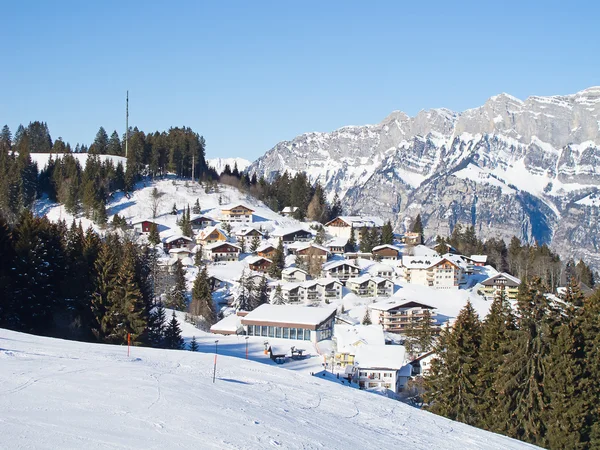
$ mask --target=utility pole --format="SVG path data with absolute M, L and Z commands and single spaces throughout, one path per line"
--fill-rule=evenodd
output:
M 126 159 L 128 155 L 128 129 L 129 131 L 128 124 L 128 91 L 127 89 L 126 100 L 126 132 L 125 147 Z
M 195 161 L 195 155 L 193 155 L 192 158 L 192 183 L 194 183 L 194 177 Z

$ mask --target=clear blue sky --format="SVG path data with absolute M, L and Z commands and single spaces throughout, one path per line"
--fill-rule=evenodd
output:
M 172 126 L 187 125 L 206 137 L 208 157 L 238 156 L 255 159 L 278 142 L 308 131 L 329 131 L 345 125 L 377 123 L 395 109 L 413 115 L 423 108 L 446 107 L 459 111 L 480 105 L 492 95 L 505 91 L 516 96 L 568 94 L 600 83 L 600 6 L 598 1 L 411 2 L 319 1 L 108 2 L 22 1 L 5 1 L 1 9 L 0 125 L 7 123 L 14 133 L 18 124 L 40 119 L 48 123 L 53 139 L 62 136 L 65 141 L 91 143 L 99 127 L 124 133 L 125 90 L 130 90 L 130 124 L 146 131 L 165 130 Z

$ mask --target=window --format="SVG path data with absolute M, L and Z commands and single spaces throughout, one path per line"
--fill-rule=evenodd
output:
M 273 326 L 269 326 L 268 329 L 268 337 L 274 337 L 274 328 Z
M 289 338 L 292 339 L 296 339 L 296 329 L 294 328 L 290 328 L 290 334 Z
M 269 327 L 265 326 L 262 326 L 261 329 L 261 336 L 262 336 L 266 337 L 267 335 L 267 328 Z
M 364 377 L 368 376 L 367 375 L 367 373 L 365 372 L 361 372 L 360 371 L 359 376 Z
M 282 336 L 282 328 L 280 327 L 276 327 L 275 330 L 275 337 L 277 338 L 281 338 Z
M 289 328 L 285 327 L 283 329 L 283 337 L 284 339 L 288 339 L 289 337 Z
M 311 330 L 304 330 L 304 340 L 310 340 L 311 338 Z
M 297 339 L 299 340 L 303 340 L 304 336 L 304 330 L 302 328 L 298 328 L 297 331 Z
M 249 336 L 253 336 L 254 330 L 254 326 L 252 325 L 248 325 L 247 329 L 247 333 Z

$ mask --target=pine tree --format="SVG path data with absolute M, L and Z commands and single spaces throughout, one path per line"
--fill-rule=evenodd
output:
M 368 308 L 365 311 L 365 313 L 362 320 L 362 325 L 371 325 L 372 323 L 371 316 L 370 316 Z
M 199 199 L 196 199 L 195 203 L 192 210 L 193 214 L 201 214 L 201 209 L 199 201 Z
M 241 249 L 241 253 L 246 253 L 246 241 L 244 237 L 245 236 L 242 236 L 239 241 L 238 243 Z
M 394 242 L 394 237 L 393 228 L 389 219 L 384 225 L 382 229 L 382 233 L 381 238 L 382 244 L 392 245 Z
M 248 283 L 245 271 L 242 271 L 241 277 L 238 282 L 238 293 L 235 304 L 237 311 L 251 311 L 252 307 L 250 294 L 247 289 L 248 287 Z
M 435 413 L 468 424 L 473 424 L 477 422 L 477 411 L 476 407 L 477 395 L 475 384 L 479 366 L 479 348 L 481 340 L 481 325 L 477 315 L 470 302 L 460 311 L 452 329 L 447 328 L 443 330 L 434 350 L 438 357 L 432 362 L 431 370 L 425 380 L 427 388 L 426 402 L 430 404 L 429 409 Z
M 148 239 L 149 243 L 156 246 L 160 243 L 160 238 L 158 230 L 158 225 L 157 227 L 156 223 L 152 222 L 150 225 L 150 227 Z
M 215 323 L 216 315 L 206 267 L 205 265 L 199 272 L 194 282 L 192 293 L 192 301 L 190 305 L 190 314 L 196 317 L 203 317 L 206 322 L 211 325 Z
M 285 304 L 285 300 L 282 293 L 282 289 L 280 284 L 278 284 L 275 289 L 271 302 L 271 304 L 276 305 L 281 305 Z
M 191 342 L 190 340 L 189 349 L 190 351 L 195 352 L 199 350 L 199 347 L 196 340 L 195 336 L 193 336 Z
M 268 291 L 268 285 L 266 277 L 263 275 L 260 282 L 258 286 L 253 300 L 254 300 L 253 309 L 255 309 L 260 306 L 269 302 Z
M 158 302 L 151 312 L 150 312 L 148 324 L 148 342 L 150 346 L 159 348 L 164 346 L 166 323 L 166 314 L 164 306 L 162 302 Z
M 269 274 L 272 278 L 279 279 L 281 278 L 281 273 L 285 266 L 285 258 L 284 253 L 283 242 L 281 238 L 280 239 L 273 258 L 272 264 L 269 269 Z
M 176 203 L 174 203 L 172 208 L 171 215 L 177 215 L 178 213 Z
M 516 329 L 515 316 L 503 290 L 501 295 L 495 298 L 490 307 L 489 312 L 482 325 L 481 343 L 479 354 L 481 365 L 476 383 L 479 394 L 478 408 L 480 416 L 477 426 L 493 431 L 498 431 L 498 423 L 502 413 L 499 409 L 499 399 L 503 398 L 497 390 L 497 376 L 499 367 L 504 363 L 505 359 L 509 354 L 510 343 Z
M 250 251 L 251 253 L 255 253 L 258 248 L 259 248 L 261 240 L 259 236 L 257 235 L 253 237 L 250 246 Z
M 416 217 L 411 229 L 412 233 L 419 233 L 423 238 L 424 233 L 424 229 L 422 221 L 421 216 L 419 213 Z
M 165 332 L 165 348 L 172 349 L 183 349 L 184 341 L 181 335 L 181 329 L 178 322 L 174 311 L 173 310 L 172 317 L 167 326 Z
M 356 239 L 354 227 L 351 226 L 350 235 L 350 237 L 346 245 L 345 251 L 348 252 L 352 252 L 356 251 Z
M 434 248 L 436 252 L 440 255 L 443 255 L 448 253 L 450 249 L 444 238 L 438 235 L 436 238 L 436 245 Z
M 190 208 L 188 204 L 186 211 L 184 208 L 182 221 L 181 225 L 182 233 L 185 236 L 192 238 L 193 236 L 193 231 L 191 223 L 191 219 Z
M 435 334 L 434 320 L 433 320 L 430 309 L 425 309 L 423 313 L 423 317 L 420 322 L 420 326 L 418 340 L 419 346 L 421 352 L 428 352 L 431 348 L 434 342 Z
M 202 253 L 203 253 L 202 248 L 202 247 L 198 245 L 196 249 L 196 252 L 194 256 L 194 265 L 198 266 L 199 267 L 203 264 Z
M 170 292 L 168 297 L 169 301 L 168 306 L 173 309 L 180 311 L 186 311 L 186 288 L 185 273 L 181 261 L 177 260 L 175 264 L 174 281 L 174 285 Z

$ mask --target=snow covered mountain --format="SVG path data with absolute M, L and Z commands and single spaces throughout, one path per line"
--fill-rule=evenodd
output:
M 220 355 L 217 361 L 216 379 L 213 384 L 213 366 L 214 336 L 200 341 L 200 352 L 168 350 L 134 347 L 129 358 L 125 346 L 92 344 L 40 337 L 0 329 L 0 448 L 208 448 L 221 449 L 314 448 L 342 449 L 353 448 L 400 448 L 406 444 L 412 449 L 510 449 L 535 447 L 437 416 L 387 398 L 341 385 L 340 381 L 277 366 L 259 350 L 263 348 L 262 338 L 249 337 L 252 354 L 262 355 L 262 359 L 253 361 Z M 232 346 L 222 345 L 220 351 L 232 351 Z M 242 355 L 245 342 L 242 338 L 238 346 Z
M 226 165 L 230 166 L 231 170 L 233 170 L 235 164 L 237 164 L 238 169 L 240 172 L 244 170 L 249 166 L 250 166 L 251 162 L 243 158 L 213 158 L 207 160 L 207 165 L 213 168 L 220 174 L 224 169 Z
M 600 270 L 600 210 L 596 198 L 600 184 L 600 87 L 592 87 L 571 95 L 546 97 L 531 97 L 522 101 L 505 93 L 492 97 L 482 106 L 459 113 L 443 109 L 421 111 L 414 118 L 396 110 L 378 124 L 345 127 L 330 133 L 308 133 L 278 144 L 250 166 L 248 170 L 267 177 L 286 170 L 291 173 L 305 171 L 312 181 L 320 181 L 331 197 L 338 191 L 347 213 L 376 214 L 394 220 L 400 231 L 406 219 L 421 213 L 429 236 L 448 235 L 457 223 L 474 224 L 481 238 L 498 237 L 508 239 L 515 235 L 529 242 L 549 243 L 563 256 L 584 257 Z

